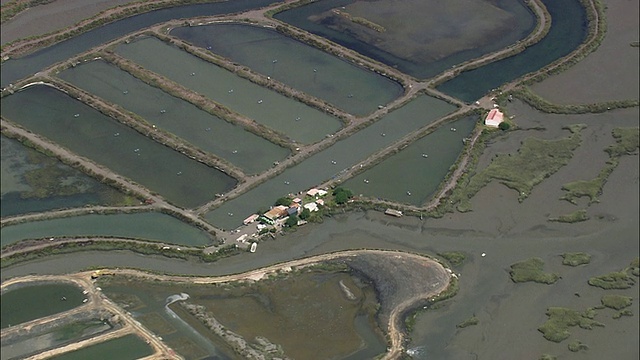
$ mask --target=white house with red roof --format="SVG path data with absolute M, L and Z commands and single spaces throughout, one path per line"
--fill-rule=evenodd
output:
M 485 125 L 492 127 L 499 127 L 500 123 L 501 123 L 505 120 L 503 120 L 504 115 L 501 111 L 496 108 L 495 108 L 491 110 L 490 111 L 485 119 Z

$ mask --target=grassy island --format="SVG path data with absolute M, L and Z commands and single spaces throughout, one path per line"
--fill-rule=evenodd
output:
M 543 273 L 543 267 L 544 263 L 542 259 L 538 258 L 531 258 L 511 265 L 510 275 L 513 282 L 517 283 L 533 281 L 534 282 L 546 284 L 553 284 L 561 277 L 555 273 Z
M 563 260 L 563 265 L 573 266 L 577 266 L 585 264 L 589 264 L 591 259 L 591 255 L 587 253 L 581 252 L 576 252 L 574 253 L 566 253 L 562 254 Z
M 604 327 L 604 324 L 593 320 L 596 311 L 588 310 L 583 313 L 571 309 L 559 307 L 552 307 L 547 310 L 546 314 L 549 318 L 538 330 L 543 333 L 544 338 L 550 341 L 557 342 L 561 342 L 569 337 L 571 333 L 567 330 L 571 327 L 578 326 L 581 328 L 590 330 L 595 326 Z

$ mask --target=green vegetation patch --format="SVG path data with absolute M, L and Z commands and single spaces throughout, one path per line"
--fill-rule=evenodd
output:
M 547 354 L 544 354 L 538 359 L 541 360 L 556 360 L 557 358 L 558 357 Z
M 590 330 L 595 326 L 605 327 L 603 326 L 605 325 L 592 319 L 595 315 L 595 311 L 586 311 L 582 313 L 578 311 L 566 308 L 558 307 L 552 307 L 547 310 L 546 314 L 549 318 L 538 330 L 543 333 L 544 338 L 550 341 L 557 342 L 561 342 L 570 336 L 569 327 L 579 326 L 581 328 Z
M 610 159 L 601 170 L 596 178 L 589 180 L 581 180 L 568 183 L 563 185 L 562 189 L 568 192 L 560 198 L 576 205 L 576 199 L 582 197 L 588 197 L 591 204 L 598 201 L 597 197 L 602 193 L 602 190 L 608 178 L 613 171 L 619 164 L 619 157 L 628 154 L 636 152 L 639 146 L 639 141 L 638 136 L 639 132 L 637 127 L 635 128 L 615 128 L 611 133 L 617 142 L 604 150 L 609 154 Z
M 618 319 L 622 317 L 623 316 L 633 316 L 633 312 L 629 309 L 624 309 L 620 311 L 619 311 L 612 316 L 613 319 Z
M 457 328 L 465 328 L 469 326 L 476 325 L 479 323 L 479 320 L 475 315 L 471 317 L 456 325 Z
M 550 217 L 549 220 L 550 221 L 566 223 L 573 223 L 585 221 L 589 219 L 589 217 L 585 209 L 580 209 L 568 214 L 561 215 L 557 217 Z
M 595 277 L 590 278 L 588 282 L 589 285 L 599 287 L 606 290 L 613 289 L 626 289 L 631 287 L 635 283 L 635 279 L 632 278 L 627 271 L 623 270 L 624 271 L 613 272 L 603 275 Z
M 150 330 L 157 335 L 166 336 L 164 335 L 171 334 L 177 330 L 169 323 L 159 314 L 156 312 L 149 312 L 151 313 L 146 313 L 138 317 L 138 320 Z
M 497 154 L 491 163 L 482 171 L 472 176 L 466 183 L 461 180 L 459 190 L 451 201 L 459 203 L 458 209 L 469 208 L 469 200 L 482 188 L 493 180 L 497 180 L 506 186 L 517 191 L 519 195 L 518 199 L 521 202 L 528 197 L 534 187 L 569 162 L 573 155 L 574 150 L 581 144 L 581 130 L 586 126 L 582 124 L 575 124 L 565 128 L 572 133 L 569 137 L 556 140 L 546 140 L 535 138 L 528 138 L 523 141 L 521 147 L 516 154 Z
M 542 259 L 538 258 L 531 258 L 511 265 L 510 275 L 513 282 L 517 283 L 533 281 L 538 283 L 551 284 L 555 283 L 560 277 L 557 273 L 544 273 L 543 270 L 544 263 Z
M 601 300 L 602 304 L 606 307 L 614 309 L 619 310 L 623 309 L 632 305 L 633 301 L 631 297 L 620 295 L 604 295 Z
M 574 253 L 566 253 L 562 254 L 563 260 L 563 265 L 573 266 L 577 266 L 585 264 L 589 264 L 591 259 L 591 255 L 587 253 L 581 252 L 576 252 Z
M 443 258 L 449 262 L 452 266 L 458 266 L 462 264 L 466 258 L 464 254 L 461 252 L 454 251 L 450 252 L 446 252 L 438 253 L 437 255 Z
M 587 350 L 589 349 L 587 345 L 578 340 L 575 340 L 568 344 L 568 349 L 573 352 L 577 352 L 581 350 Z

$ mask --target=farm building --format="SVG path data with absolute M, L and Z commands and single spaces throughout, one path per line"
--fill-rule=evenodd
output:
M 503 118 L 504 114 L 500 111 L 495 108 L 491 110 L 490 111 L 485 119 L 485 125 L 492 127 L 499 127 L 500 123 L 504 122 Z

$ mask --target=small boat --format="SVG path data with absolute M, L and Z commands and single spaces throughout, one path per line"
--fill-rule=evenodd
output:
M 334 165 L 338 163 L 334 160 L 333 160 L 330 162 Z
M 77 118 L 81 115 L 77 113 L 73 115 L 75 116 L 73 117 Z
M 368 184 L 369 182 L 369 180 L 368 179 L 364 179 L 364 183 Z
M 424 154 L 423 152 L 422 157 L 424 158 L 428 158 L 428 154 Z
M 165 111 L 167 110 L 163 109 L 159 112 L 163 114 L 167 112 Z
M 261 98 L 259 101 L 258 99 L 258 104 L 262 104 L 263 102 L 263 101 Z
M 177 173 L 178 176 L 182 175 L 182 172 L 180 171 L 178 172 Z
M 408 191 L 405 193 L 409 196 L 411 196 L 411 192 L 409 191 Z
M 296 117 L 295 121 L 296 119 L 296 121 L 300 121 L 301 118 L 300 117 Z
M 250 252 L 253 253 L 255 253 L 257 247 L 257 243 L 255 242 L 253 242 L 250 248 Z
M 124 95 L 128 94 L 128 92 L 126 89 L 124 92 L 123 90 L 123 94 L 126 94 Z

